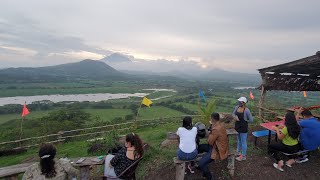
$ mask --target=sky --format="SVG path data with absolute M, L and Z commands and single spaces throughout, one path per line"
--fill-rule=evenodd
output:
M 227 1 L 203 0 L 199 1 L 181 0 L 71 0 L 1 0 L 0 13 L 0 68 L 13 67 L 45 66 L 79 61 L 85 59 L 92 59 L 97 60 L 114 53 L 121 53 L 134 58 L 141 66 L 160 63 L 167 65 L 160 68 L 165 68 L 172 64 L 179 69 L 180 63 L 205 69 L 217 68 L 236 72 L 257 73 L 257 69 L 291 61 L 315 54 L 320 48 L 320 1 L 316 0 L 301 1 L 297 0 L 279 0 L 259 1 L 255 0 Z

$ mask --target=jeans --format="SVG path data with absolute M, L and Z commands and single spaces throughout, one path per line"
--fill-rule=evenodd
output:
M 213 147 L 210 145 L 206 147 L 209 147 L 208 152 L 200 159 L 199 163 L 199 167 L 202 172 L 204 177 L 206 177 L 207 180 L 212 180 L 213 178 L 213 177 L 208 167 L 209 163 L 210 163 L 215 160 L 211 159 L 212 151 L 213 151 Z
M 186 153 L 179 149 L 177 152 L 177 157 L 181 160 L 191 160 L 195 159 L 198 153 L 197 149 L 196 148 L 193 152 L 189 153 Z
M 247 133 L 239 133 L 237 136 L 237 152 L 239 153 L 241 149 L 241 152 L 242 156 L 246 156 L 247 146 Z
M 270 154 L 276 161 L 277 162 L 281 160 L 280 157 L 280 152 L 288 153 L 290 154 L 298 152 L 300 148 L 299 144 L 293 146 L 289 146 L 284 144 L 281 142 L 279 143 L 273 143 L 269 145 L 268 146 L 268 154 Z M 296 158 L 296 156 L 289 156 L 290 159 Z

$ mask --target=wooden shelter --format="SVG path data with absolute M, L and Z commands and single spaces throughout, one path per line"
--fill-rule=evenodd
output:
M 320 50 L 314 55 L 303 58 L 295 61 L 265 68 L 259 69 L 259 73 L 261 74 L 262 80 L 262 84 L 258 87 L 261 91 L 261 95 L 259 103 L 259 117 L 263 118 L 263 114 L 266 91 L 271 90 L 296 91 L 320 91 Z

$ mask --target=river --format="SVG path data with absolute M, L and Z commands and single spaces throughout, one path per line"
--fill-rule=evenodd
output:
M 26 101 L 27 105 L 33 103 L 31 102 L 48 100 L 54 102 L 54 103 L 66 101 L 74 101 L 81 102 L 86 101 L 95 102 L 108 100 L 115 99 L 123 99 L 133 97 L 143 97 L 148 95 L 151 93 L 121 93 L 117 94 L 107 93 L 99 93 L 95 94 L 80 94 L 60 95 L 61 94 L 53 95 L 46 95 L 30 96 L 26 96 L 6 97 L 0 98 L 0 106 L 1 106 L 9 104 L 24 104 Z M 153 90 L 154 92 L 163 91 L 168 91 L 175 92 L 174 90 L 170 89 L 147 89 L 149 90 Z M 163 96 L 165 97 L 160 97 L 153 100 L 164 98 L 168 96 Z

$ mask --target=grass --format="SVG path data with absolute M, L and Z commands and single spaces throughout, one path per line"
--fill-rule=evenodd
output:
M 184 113 L 165 107 L 161 106 L 153 106 L 149 108 L 147 107 L 142 107 L 139 113 L 139 119 L 149 119 L 161 117 L 169 117 L 180 116 L 184 114 Z
M 183 102 L 174 103 L 177 105 L 182 105 L 183 107 L 188 109 L 192 111 L 199 111 L 199 106 L 196 104 L 192 104 Z
M 171 131 L 175 131 L 180 126 L 177 124 L 166 124 L 161 126 L 138 129 L 136 133 L 141 137 L 144 142 L 148 143 L 149 147 L 142 161 L 139 165 L 137 172 L 138 179 L 144 179 L 144 178 L 150 170 L 155 170 L 163 165 L 172 163 L 172 159 L 175 155 L 177 147 L 173 146 L 166 148 L 160 148 L 160 143 L 166 139 L 167 132 Z M 84 141 L 76 141 L 57 145 L 57 158 L 67 157 L 70 158 L 92 156 L 87 153 L 87 146 L 88 142 Z M 37 152 L 38 148 L 33 148 L 28 150 L 28 152 L 13 156 L 0 157 L 0 167 L 3 167 L 17 164 L 25 162 L 27 160 L 38 161 Z
M 110 121 L 115 118 L 117 117 L 121 117 L 123 118 L 127 115 L 132 114 L 132 111 L 129 109 L 84 109 L 84 111 L 89 113 L 94 117 L 99 117 L 102 121 L 106 122 Z
M 3 114 L 5 115 L 0 115 L 0 125 L 7 122 L 11 120 L 21 119 L 21 114 Z M 39 118 L 43 116 L 48 115 L 48 113 L 51 111 L 32 111 L 34 112 L 30 112 L 30 114 L 26 116 L 28 120 L 33 120 L 31 119 Z

